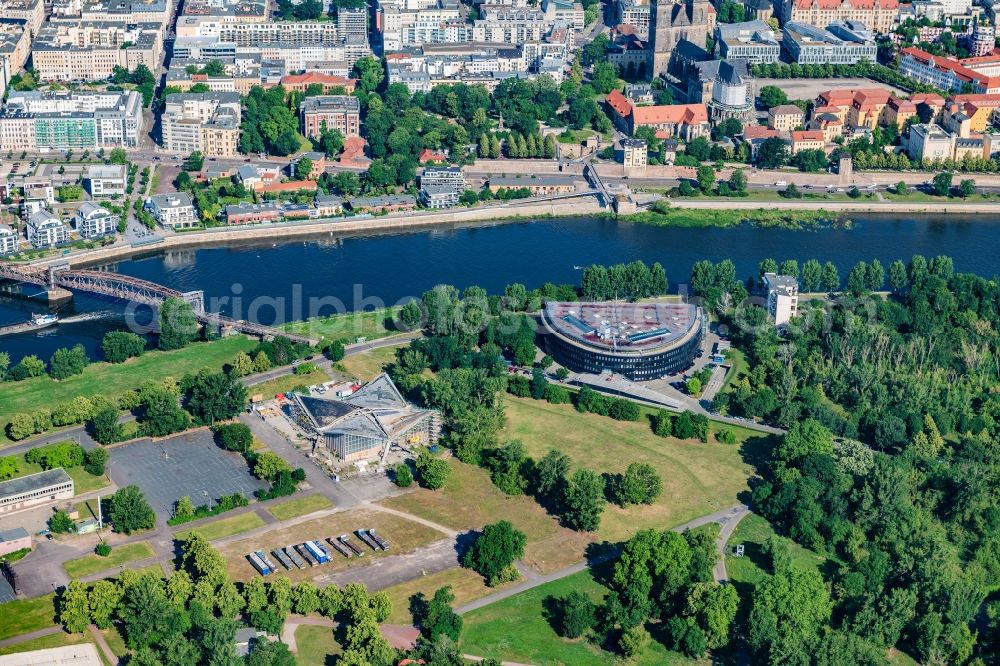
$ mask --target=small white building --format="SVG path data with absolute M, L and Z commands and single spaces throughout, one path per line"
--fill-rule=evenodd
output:
M 67 241 L 69 237 L 69 231 L 59 218 L 53 215 L 50 211 L 43 209 L 36 212 L 29 217 L 27 223 L 27 237 L 32 246 L 37 248 L 50 247 Z
M 198 221 L 197 214 L 190 196 L 182 191 L 177 193 L 156 195 L 147 199 L 145 207 L 162 226 L 168 226 L 175 229 L 193 227 Z
M 624 168 L 646 168 L 648 160 L 648 150 L 646 141 L 641 139 L 622 139 L 623 163 Z
M 764 284 L 767 291 L 767 298 L 768 310 L 778 328 L 786 326 L 792 317 L 797 316 L 798 293 L 798 283 L 795 277 L 784 275 L 778 275 L 774 273 L 764 273 Z
M 73 219 L 74 227 L 82 238 L 90 238 L 103 236 L 117 233 L 119 218 L 106 209 L 91 202 L 85 202 L 78 209 Z
M 91 196 L 95 198 L 103 197 L 124 196 L 126 191 L 127 171 L 127 166 L 122 164 L 110 164 L 108 165 L 93 165 L 88 168 L 86 182 L 87 188 Z
M 19 247 L 19 242 L 18 235 L 14 229 L 7 225 L 0 225 L 0 255 L 12 254 L 18 251 Z

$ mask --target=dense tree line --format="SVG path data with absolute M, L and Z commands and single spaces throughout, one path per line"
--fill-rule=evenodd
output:
M 666 272 L 658 262 L 648 266 L 643 262 L 638 260 L 627 264 L 618 264 L 610 266 L 592 265 L 584 269 L 581 284 L 581 297 L 585 300 L 628 300 L 632 301 L 665 294 L 668 287 Z
M 740 307 L 729 317 L 734 341 L 746 354 L 750 370 L 716 400 L 716 408 L 766 419 L 789 429 L 753 488 L 753 506 L 801 544 L 835 558 L 839 565 L 828 573 L 833 594 L 821 593 L 822 582 L 777 577 L 757 592 L 787 598 L 798 587 L 802 598 L 822 601 L 809 607 L 807 630 L 782 632 L 784 610 L 762 603 L 750 615 L 750 643 L 760 659 L 775 663 L 792 655 L 811 655 L 833 644 L 856 655 L 884 654 L 885 648 L 898 645 L 924 663 L 993 663 L 997 658 L 997 603 L 988 596 L 1000 583 L 1000 538 L 994 514 L 998 487 L 996 455 L 1000 410 L 994 389 L 1000 379 L 994 356 L 1000 312 L 1000 289 L 994 281 L 955 272 L 950 257 L 914 257 L 906 264 L 894 261 L 886 272 L 877 262 L 860 262 L 847 278 L 848 292 L 835 302 L 806 302 L 784 337 L 779 339 L 759 306 Z M 872 295 L 871 290 L 883 288 L 888 275 L 889 296 Z

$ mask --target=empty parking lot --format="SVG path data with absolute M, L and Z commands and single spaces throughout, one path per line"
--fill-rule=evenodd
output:
M 163 518 L 171 514 L 174 503 L 183 496 L 188 496 L 195 505 L 206 504 L 212 505 L 218 497 L 239 492 L 251 499 L 255 490 L 266 487 L 266 483 L 252 476 L 242 456 L 220 449 L 214 442 L 211 432 L 203 430 L 183 434 L 157 442 L 145 440 L 115 448 L 112 452 L 108 470 L 113 481 L 120 487 L 132 484 L 139 486 L 154 509 Z

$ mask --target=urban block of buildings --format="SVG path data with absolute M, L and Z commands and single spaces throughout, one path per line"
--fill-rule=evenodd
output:
M 239 92 L 207 92 L 203 93 L 176 93 L 167 96 L 164 110 L 161 117 L 163 145 L 167 151 L 186 155 L 196 151 L 210 157 L 235 157 L 238 150 L 241 115 L 241 102 Z
M 162 25 L 155 23 L 123 23 L 104 21 L 80 21 L 71 23 L 50 22 L 41 29 L 32 45 L 32 62 L 34 70 L 41 81 L 78 82 L 107 80 L 111 76 L 116 66 L 131 71 L 142 64 L 154 72 L 158 70 L 163 53 Z
M 650 127 L 656 130 L 658 138 L 667 138 L 678 137 L 687 141 L 708 134 L 710 129 L 708 110 L 705 104 L 693 104 L 636 106 L 619 91 L 613 90 L 606 98 L 612 121 L 619 130 L 631 136 L 640 127 Z
M 0 114 L 0 150 L 35 151 L 132 147 L 137 146 L 143 123 L 141 95 L 134 91 L 101 91 L 51 92 L 32 91 L 28 92 L 11 92 Z
M 875 64 L 877 49 L 873 35 L 861 22 L 840 20 L 830 24 L 824 29 L 811 25 L 794 22 L 784 24 L 782 44 L 791 61 L 803 65 L 810 64 L 851 65 L 863 60 Z
M 753 64 L 760 64 L 778 62 L 781 48 L 773 30 L 770 25 L 760 20 L 729 24 L 719 24 L 715 30 L 715 41 L 716 51 L 721 58 L 744 59 Z

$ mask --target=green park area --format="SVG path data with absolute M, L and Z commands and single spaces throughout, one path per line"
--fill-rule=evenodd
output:
M 177 532 L 174 536 L 179 539 L 189 533 L 196 533 L 211 541 L 239 534 L 263 526 L 265 521 L 255 512 L 250 511 L 242 514 L 210 522 L 201 526 Z
M 28 599 L 15 600 L 3 604 L 3 611 L 4 621 L 0 623 L 0 640 L 6 639 L 46 628 L 56 624 L 55 593 Z
M 377 339 L 400 333 L 395 327 L 392 320 L 398 312 L 398 307 L 359 312 L 351 312 L 322 317 L 316 317 L 300 321 L 291 322 L 281 327 L 287 332 L 327 340 L 341 340 L 346 342 L 352 342 L 361 337 L 371 340 Z
M 826 562 L 827 558 L 803 547 L 786 537 L 777 535 L 769 522 L 761 516 L 752 513 L 743 518 L 730 538 L 726 550 L 726 568 L 728 576 L 739 589 L 748 591 L 773 573 L 767 562 L 765 543 L 774 536 L 788 546 L 792 564 L 797 567 L 818 569 Z M 740 557 L 734 556 L 734 551 L 738 545 L 744 545 L 744 554 Z
M 295 663 L 299 666 L 325 666 L 332 663 L 336 656 L 342 654 L 343 649 L 335 640 L 333 630 L 329 627 L 301 625 L 295 629 L 295 640 L 297 647 Z
M 610 655 L 584 638 L 572 639 L 560 637 L 546 618 L 548 614 L 547 608 L 553 599 L 564 597 L 574 591 L 586 593 L 595 603 L 600 603 L 608 589 L 598 582 L 589 569 L 579 573 L 526 591 L 463 615 L 464 627 L 460 642 L 460 651 L 465 654 L 544 666 L 563 664 L 578 666 L 604 666 L 614 661 Z M 653 640 L 645 650 L 627 663 L 649 665 L 694 664 L 709 663 L 709 660 L 695 661 L 666 650 L 660 642 Z M 656 635 L 655 626 L 651 634 Z
M 387 365 L 395 361 L 397 346 L 374 349 L 361 354 L 347 356 L 337 364 L 337 368 L 342 370 L 351 376 L 363 381 L 368 381 L 384 371 Z
M 267 511 L 272 515 L 279 520 L 285 520 L 304 515 L 332 507 L 331 501 L 323 495 L 314 494 L 297 498 L 268 507 Z
M 87 397 L 99 395 L 111 398 L 139 387 L 148 379 L 160 379 L 169 376 L 179 379 L 185 374 L 195 372 L 203 368 L 220 368 L 231 361 L 237 353 L 250 351 L 257 343 L 243 336 L 232 336 L 209 342 L 199 343 L 174 351 L 151 351 L 121 364 L 92 363 L 80 374 L 58 381 L 47 376 L 35 377 L 16 382 L 0 383 L 0 426 L 6 426 L 15 414 L 32 411 L 43 405 L 51 408 L 68 402 L 79 396 Z M 0 443 L 8 441 L 5 434 Z
M 738 503 L 737 494 L 747 490 L 747 479 L 753 470 L 745 459 L 749 451 L 767 445 L 768 440 L 757 433 L 735 426 L 712 424 L 712 429 L 723 428 L 736 434 L 737 444 L 719 444 L 712 437 L 708 443 L 654 435 L 649 420 L 652 410 L 644 410 L 639 422 L 618 421 L 599 415 L 578 413 L 572 406 L 509 396 L 505 402 L 507 420 L 506 439 L 518 439 L 524 444 L 527 455 L 538 460 L 551 449 L 557 449 L 568 455 L 575 466 L 585 467 L 598 473 L 623 473 L 630 463 L 648 463 L 656 469 L 663 483 L 663 492 L 654 504 L 622 508 L 610 503 L 606 508 L 597 537 L 614 541 L 625 540 L 638 529 L 672 527 Z
M 153 550 L 149 543 L 145 541 L 138 542 L 114 547 L 107 557 L 93 554 L 65 562 L 64 568 L 69 576 L 74 579 L 78 579 L 127 564 L 155 556 Z
M 450 587 L 455 599 L 452 605 L 457 607 L 469 602 L 486 596 L 502 588 L 491 588 L 486 585 L 482 576 L 472 570 L 456 566 L 442 571 L 425 575 L 385 589 L 392 603 L 392 612 L 387 621 L 394 624 L 412 624 L 414 620 L 410 609 L 411 599 L 416 595 L 423 594 L 426 599 L 432 598 L 436 590 L 446 586 Z

